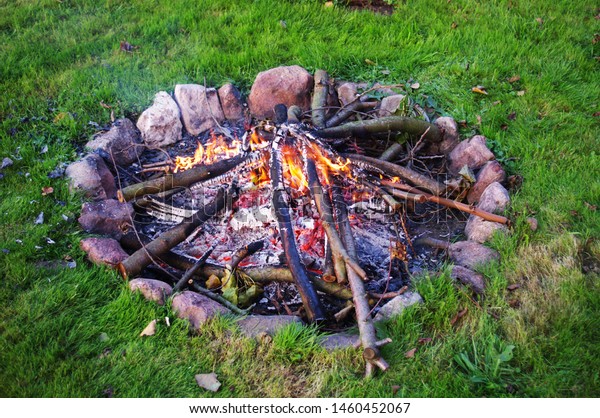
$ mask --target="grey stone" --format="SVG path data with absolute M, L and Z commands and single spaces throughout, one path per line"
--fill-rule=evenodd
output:
M 498 252 L 481 244 L 481 243 L 473 241 L 460 241 L 449 245 L 448 254 L 451 261 L 458 265 L 471 269 L 484 265 L 493 261 L 497 261 L 501 258 Z
M 408 291 L 401 295 L 395 297 L 385 304 L 379 311 L 375 316 L 374 321 L 379 321 L 391 318 L 402 313 L 405 309 L 415 304 L 424 302 L 420 294 L 412 291 Z
M 507 234 L 509 233 L 509 229 L 504 225 L 499 223 L 487 221 L 477 216 L 471 215 L 465 227 L 465 233 L 468 239 L 474 241 L 481 243 L 487 242 L 497 232 Z
M 244 118 L 244 109 L 241 94 L 237 88 L 232 83 L 227 83 L 217 90 L 224 116 L 227 120 L 236 121 Z
M 171 295 L 173 291 L 172 287 L 168 284 L 159 280 L 143 278 L 129 280 L 129 287 L 132 292 L 138 291 L 148 300 L 155 301 L 160 305 L 164 305 L 166 299 Z
M 452 278 L 471 288 L 475 292 L 479 294 L 483 294 L 485 289 L 485 284 L 484 277 L 480 274 L 461 266 L 453 266 L 451 273 L 451 278 Z
M 225 120 L 225 116 L 221 107 L 216 89 L 210 88 L 195 84 L 179 84 L 175 86 L 174 95 L 180 110 L 183 123 L 187 131 L 192 135 L 196 136 L 215 127 L 220 123 Z
M 455 174 L 459 172 L 463 166 L 467 165 L 471 170 L 475 170 L 479 168 L 488 161 L 494 159 L 494 154 L 486 147 L 486 138 L 480 135 L 476 135 L 470 139 L 460 142 L 449 154 L 449 158 L 450 162 L 449 169 L 451 173 Z
M 86 197 L 94 200 L 109 199 L 115 197 L 117 190 L 115 184 L 114 177 L 106 165 L 103 159 L 97 154 L 88 154 L 80 160 L 72 163 L 68 166 L 65 172 L 70 181 L 71 190 L 81 190 L 85 192 Z
M 286 326 L 293 323 L 302 323 L 301 319 L 296 316 L 285 315 L 273 316 L 250 315 L 237 322 L 243 335 L 244 335 L 250 338 L 254 338 L 264 334 L 267 334 L 273 336 L 277 331 Z
M 384 117 L 394 115 L 400 107 L 400 105 L 405 98 L 405 96 L 401 94 L 395 94 L 395 95 L 384 97 L 381 102 L 380 107 L 377 114 L 381 117 Z
M 117 165 L 127 165 L 136 161 L 143 150 L 143 146 L 141 143 L 140 136 L 134 124 L 128 119 L 124 118 L 115 121 L 109 131 L 98 134 L 86 144 L 87 148 L 93 151 L 101 150 L 112 156 Z
M 81 214 L 78 220 L 80 225 L 86 232 L 112 236 L 114 238 L 119 239 L 124 233 L 128 231 L 131 225 L 131 220 L 134 213 L 133 206 L 129 203 L 122 203 L 113 199 L 109 199 L 95 202 L 87 202 L 83 204 Z
M 485 189 L 491 184 L 495 182 L 501 182 L 505 180 L 506 174 L 501 165 L 497 161 L 493 160 L 486 163 L 484 165 L 477 174 L 475 183 L 467 195 L 467 201 L 471 204 L 477 203 Z
M 96 238 L 95 237 L 82 239 L 80 242 L 80 247 L 87 255 L 90 261 L 98 265 L 104 265 L 113 268 L 128 257 L 128 254 L 123 250 L 118 241 L 111 238 Z
M 510 203 L 510 197 L 507 190 L 498 182 L 493 182 L 486 187 L 479 199 L 479 203 L 477 204 L 477 208 L 488 212 L 500 214 L 506 210 Z
M 182 124 L 180 118 L 180 110 L 175 101 L 167 92 L 161 91 L 156 94 L 152 105 L 141 114 L 136 125 L 140 131 L 143 141 L 150 147 L 161 147 L 173 144 L 182 139 Z
M 172 307 L 179 318 L 188 320 L 193 330 L 199 330 L 203 324 L 215 316 L 221 314 L 225 314 L 230 312 L 229 310 L 217 302 L 212 300 L 207 297 L 197 293 L 189 291 L 185 291 L 174 296 L 172 300 Z
M 437 155 L 442 154 L 448 156 L 457 145 L 459 144 L 458 127 L 454 119 L 450 117 L 440 117 L 433 122 L 442 132 L 442 140 L 438 143 L 431 143 L 426 149 L 426 154 L 433 155 Z
M 320 345 L 328 351 L 331 352 L 335 350 L 348 348 L 353 347 L 359 342 L 359 336 L 342 333 L 327 335 L 320 340 Z
M 264 71 L 258 74 L 251 89 L 248 99 L 248 103 L 251 113 L 258 118 L 273 118 L 274 114 L 273 107 L 278 104 L 283 104 L 289 107 L 293 105 L 297 105 L 303 110 L 308 110 L 310 106 L 311 94 L 313 86 L 313 77 L 304 68 L 297 66 L 283 66 Z
M 502 224 L 485 220 L 482 218 L 471 214 L 465 227 L 465 233 L 468 239 L 482 243 L 488 241 L 496 232 L 509 233 L 507 226 Z M 510 203 L 510 198 L 506 189 L 499 182 L 494 182 L 489 185 L 481 195 L 477 208 L 492 213 L 500 213 L 504 211 Z

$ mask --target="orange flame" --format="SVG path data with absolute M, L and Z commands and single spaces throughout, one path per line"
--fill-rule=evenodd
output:
M 222 135 L 217 136 L 211 132 L 211 136 L 206 145 L 204 146 L 199 142 L 193 157 L 187 157 L 177 156 L 175 159 L 175 167 L 174 172 L 183 171 L 187 170 L 197 165 L 204 164 L 211 164 L 218 160 L 233 157 L 239 154 L 241 142 L 237 139 L 232 140 L 230 144 Z

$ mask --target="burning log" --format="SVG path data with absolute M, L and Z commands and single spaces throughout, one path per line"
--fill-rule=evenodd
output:
M 214 200 L 206 205 L 193 215 L 162 234 L 158 238 L 144 246 L 118 265 L 118 270 L 124 278 L 136 275 L 152 262 L 152 257 L 161 255 L 172 249 L 175 246 L 183 241 L 197 228 L 225 207 L 227 201 L 231 195 L 231 191 L 227 191 L 223 188 L 221 188 Z
M 293 229 L 291 222 L 291 215 L 288 200 L 288 195 L 285 189 L 283 181 L 282 152 L 281 148 L 284 137 L 281 133 L 278 133 L 272 144 L 271 150 L 270 167 L 270 173 L 273 192 L 272 198 L 274 211 L 278 222 L 280 235 L 287 263 L 291 272 L 306 310 L 309 321 L 314 322 L 324 321 L 325 317 L 324 312 L 315 290 L 309 279 L 305 268 L 301 261 L 296 244 Z
M 118 191 L 117 194 L 119 201 L 124 202 L 141 197 L 147 194 L 155 194 L 178 187 L 187 187 L 195 183 L 215 177 L 225 173 L 231 170 L 248 159 L 249 154 L 241 154 L 229 159 L 220 161 L 210 165 L 197 166 L 190 169 L 172 174 L 167 174 L 162 177 L 131 185 Z
M 329 92 L 329 77 L 326 71 L 322 70 L 316 70 L 314 77 L 314 89 L 311 108 L 312 108 L 312 122 L 315 127 L 320 128 L 324 128 L 325 126 L 327 97 Z

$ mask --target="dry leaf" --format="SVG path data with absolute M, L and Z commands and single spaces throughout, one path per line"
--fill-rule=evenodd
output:
M 538 18 L 535 19 L 536 22 L 541 25 L 544 23 L 543 19 L 538 17 Z
M 157 321 L 155 318 L 154 320 L 152 320 L 140 334 L 140 337 L 146 336 L 150 336 L 155 335 L 156 331 L 156 327 Z
M 121 41 L 120 44 L 120 50 L 126 52 L 134 52 L 132 51 L 136 49 L 139 47 L 131 45 L 129 42 L 125 41 Z
M 517 92 L 517 96 L 524 96 L 525 92 L 525 90 L 521 90 Z
M 516 118 L 516 112 L 512 112 L 507 116 L 508 120 L 515 120 Z
M 508 125 L 506 124 L 502 124 L 500 127 L 500 129 L 504 131 L 508 129 Z
M 482 119 L 480 115 L 476 115 L 477 123 L 479 125 L 483 124 L 482 123 Z
M 402 386 L 397 385 L 393 385 L 392 388 L 392 395 L 395 396 L 398 392 L 401 387 Z
M 488 93 L 483 86 L 477 86 L 472 88 L 472 92 L 485 95 L 488 95 Z
M 596 112 L 593 114 L 593 117 L 599 117 L 600 115 L 600 111 Z
M 420 88 L 420 83 L 416 82 L 410 85 L 411 89 L 415 90 Z
M 199 387 L 206 389 L 210 391 L 215 392 L 220 388 L 221 384 L 218 380 L 216 373 L 211 373 L 207 374 L 199 374 L 195 376 L 196 381 Z
M 327 7 L 332 7 L 334 6 L 334 2 L 332 1 L 328 1 L 324 3 L 324 6 Z
M 467 313 L 468 309 L 466 307 L 460 311 L 451 319 L 450 324 L 453 325 L 462 317 Z
M 507 287 L 507 290 L 512 291 L 519 289 L 521 287 L 520 284 L 512 284 Z
M 111 106 L 106 104 L 102 101 L 99 102 L 100 106 L 106 109 L 110 109 L 112 108 Z
M 428 337 L 424 338 L 420 338 L 418 341 L 419 344 L 426 344 L 432 341 L 432 338 Z
M 375 65 L 377 64 L 373 61 L 369 59 L 365 59 L 364 62 L 369 65 Z
M 410 350 L 409 350 L 404 354 L 405 358 L 413 358 L 417 349 L 416 347 Z
M 458 25 L 457 24 L 456 22 L 452 22 L 451 27 L 452 29 L 456 29 Z
M 40 151 L 40 154 L 44 154 L 48 152 L 48 146 L 46 145 L 44 145 Z
M 499 105 L 500 103 L 501 105 L 501 101 L 499 99 L 498 101 L 494 101 L 493 104 L 495 106 Z
M 53 193 L 54 190 L 53 187 L 47 186 L 42 188 L 42 196 L 45 196 Z
M 214 289 L 221 287 L 222 284 L 220 278 L 215 275 L 211 275 L 208 279 L 205 284 L 206 288 L 211 290 Z
M 597 205 L 593 205 L 589 203 L 584 201 L 584 205 L 591 211 L 596 211 L 597 209 Z
M 35 225 L 39 225 L 44 223 L 44 212 L 41 212 L 37 217 L 35 221 L 34 222 Z
M 511 84 L 516 82 L 520 80 L 522 78 L 518 75 L 516 75 L 514 76 L 509 78 L 508 80 L 509 84 L 510 82 Z

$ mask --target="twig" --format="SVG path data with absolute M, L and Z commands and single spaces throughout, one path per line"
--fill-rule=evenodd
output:
M 242 315 L 247 315 L 249 311 L 252 307 L 248 308 L 248 310 L 243 310 L 221 296 L 214 293 L 209 290 L 204 288 L 195 282 L 192 285 L 195 290 L 199 293 L 210 298 L 211 299 L 216 301 L 220 303 L 228 308 L 235 313 Z
M 215 245 L 212 245 L 192 267 L 185 272 L 185 273 L 173 288 L 173 291 L 176 292 L 182 289 L 185 285 L 192 277 L 198 270 L 199 268 L 203 266 L 209 257 L 215 249 Z

